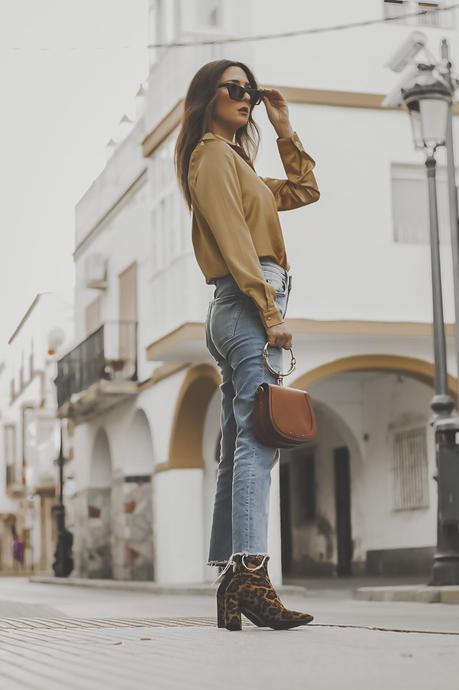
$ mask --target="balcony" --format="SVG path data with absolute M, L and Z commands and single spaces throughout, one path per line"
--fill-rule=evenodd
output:
M 125 401 L 137 393 L 137 323 L 132 321 L 111 321 L 105 323 L 58 361 L 58 373 L 55 381 L 57 389 L 58 416 L 81 421 L 102 413 L 120 403 Z
M 6 491 L 9 496 L 18 498 L 22 496 L 24 492 L 24 485 L 17 468 L 16 465 L 7 463 L 6 466 Z

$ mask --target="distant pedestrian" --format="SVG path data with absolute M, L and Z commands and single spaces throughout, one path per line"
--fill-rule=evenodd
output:
M 22 571 L 24 563 L 24 542 L 22 538 L 17 535 L 17 533 L 14 533 L 12 545 L 13 565 L 15 571 Z
M 251 417 L 256 389 L 263 382 L 276 383 L 276 378 L 264 365 L 262 354 L 266 342 L 272 347 L 271 362 L 281 371 L 282 349 L 291 349 L 292 334 L 284 319 L 291 287 L 291 278 L 278 211 L 293 209 L 318 201 L 320 195 L 313 171 L 315 162 L 306 151 L 290 123 L 287 103 L 280 90 L 259 88 L 251 70 L 244 63 L 221 59 L 204 64 L 191 80 L 185 100 L 181 126 L 176 145 L 175 162 L 178 182 L 192 215 L 192 238 L 196 259 L 208 284 L 215 284 L 214 296 L 209 305 L 206 320 L 206 345 L 222 372 L 220 424 L 222 435 L 208 564 L 222 567 L 217 595 L 218 627 L 241 630 L 241 612 L 258 625 L 281 629 L 309 623 L 313 616 L 285 609 L 273 587 L 267 572 L 267 540 L 269 496 L 272 468 L 279 459 L 279 449 L 262 445 L 253 437 Z M 277 136 L 277 145 L 288 179 L 261 178 L 257 175 L 253 163 L 259 141 L 259 130 L 252 117 L 254 107 L 262 102 Z

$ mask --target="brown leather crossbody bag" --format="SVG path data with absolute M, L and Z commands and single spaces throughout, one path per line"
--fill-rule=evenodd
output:
M 285 373 L 278 372 L 270 365 L 267 349 L 270 343 L 266 343 L 263 352 L 266 366 L 277 378 L 277 384 L 262 383 L 257 388 L 255 395 L 252 417 L 253 432 L 256 439 L 265 446 L 280 448 L 291 448 L 305 443 L 314 439 L 317 433 L 316 420 L 309 393 L 299 389 L 283 386 L 281 380 L 295 369 L 296 360 L 290 347 L 291 361 L 290 369 Z

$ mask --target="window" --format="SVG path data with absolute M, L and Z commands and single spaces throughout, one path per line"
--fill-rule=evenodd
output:
M 455 24 L 454 20 L 455 18 L 454 11 L 440 12 L 436 11 L 446 3 L 440 2 L 417 2 L 417 9 L 420 11 L 425 10 L 429 12 L 427 14 L 419 15 L 417 19 L 418 24 L 421 25 L 442 28 L 454 28 Z
M 29 380 L 33 379 L 34 373 L 34 343 L 32 338 L 29 356 Z
M 24 352 L 22 352 L 21 355 L 21 363 L 19 371 L 19 390 L 22 391 L 24 387 L 25 383 L 24 368 Z
M 429 506 L 427 449 L 426 428 L 420 428 L 395 432 L 393 443 L 393 509 L 397 511 L 425 508 Z
M 403 0 L 384 0 L 384 18 L 390 18 L 404 15 L 406 11 L 405 7 L 404 7 L 407 3 Z M 406 20 L 402 17 L 401 21 L 402 23 Z
M 198 21 L 201 26 L 210 27 L 219 27 L 221 24 L 221 4 L 220 0 L 198 0 L 197 6 L 198 12 Z
M 169 43 L 174 41 L 177 37 L 179 20 L 179 3 L 175 0 L 149 0 L 148 11 L 148 29 L 149 43 Z M 157 61 L 159 57 L 166 48 L 149 48 L 149 57 L 150 67 Z
M 97 330 L 100 326 L 102 322 L 101 317 L 101 303 L 102 301 L 101 296 L 99 296 L 96 298 L 85 307 L 85 331 L 87 336 Z
M 393 234 L 395 242 L 413 244 L 429 244 L 429 212 L 427 180 L 425 166 L 413 164 L 391 164 L 391 171 Z M 447 171 L 445 167 L 439 166 L 437 170 L 437 194 L 440 242 L 447 244 L 450 240 L 450 229 L 448 195 L 447 178 Z
M 455 28 L 455 10 L 451 10 L 443 12 L 436 11 L 449 4 L 440 0 L 427 2 L 419 0 L 384 0 L 384 16 L 389 18 L 401 16 L 401 19 L 395 21 L 406 24 L 452 29 Z M 405 14 L 413 14 L 421 11 L 427 11 L 427 13 L 405 18 Z
M 187 237 L 192 235 L 189 229 L 190 219 L 183 211 L 184 204 L 177 185 L 173 161 L 175 139 L 172 137 L 159 147 L 150 160 L 149 167 L 149 176 L 152 200 L 152 207 L 150 213 L 150 218 L 152 245 L 151 244 L 152 256 L 151 264 L 153 273 L 165 268 L 188 248 Z
M 5 424 L 3 428 L 4 444 L 4 453 L 6 472 L 6 482 L 8 486 L 15 481 L 16 455 L 16 428 L 14 424 Z

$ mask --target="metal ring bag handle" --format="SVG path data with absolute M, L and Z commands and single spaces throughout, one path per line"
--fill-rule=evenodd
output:
M 269 342 L 267 342 L 263 349 L 263 356 L 267 367 L 270 372 L 276 376 L 278 385 L 282 385 L 282 379 L 287 376 L 295 370 L 296 366 L 296 360 L 293 354 L 292 348 L 289 348 L 290 353 L 291 357 L 290 368 L 287 372 L 283 373 L 278 371 L 271 366 L 268 356 L 268 352 Z

